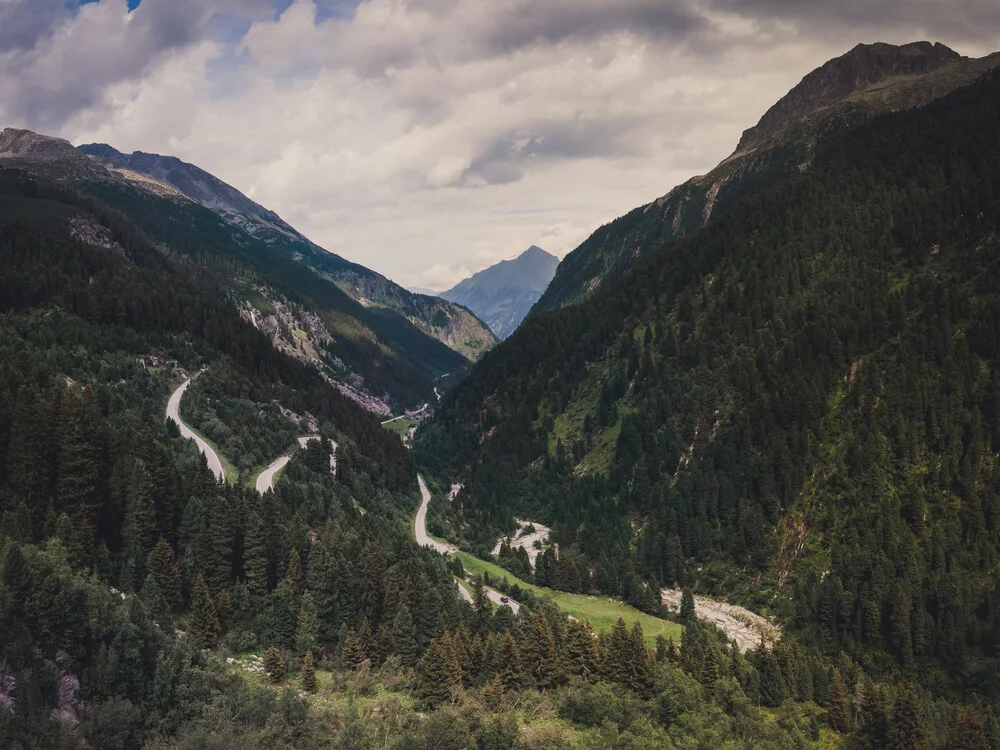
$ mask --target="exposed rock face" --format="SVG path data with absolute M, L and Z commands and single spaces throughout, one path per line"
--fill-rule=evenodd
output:
M 540 311 L 576 303 L 606 282 L 622 276 L 645 255 L 673 239 L 691 234 L 741 198 L 799 170 L 809 169 L 818 144 L 875 116 L 924 106 L 961 87 L 970 85 L 986 72 L 1000 66 L 1000 53 L 977 59 L 966 58 L 941 44 L 917 42 L 901 46 L 882 44 L 860 45 L 813 71 L 763 115 L 757 125 L 745 131 L 735 152 L 706 175 L 695 177 L 656 200 L 600 228 L 579 247 L 562 260 L 554 279 L 534 309 Z
M 948 64 L 963 60 L 958 53 L 939 43 L 933 44 L 925 41 L 898 46 L 882 43 L 868 45 L 860 44 L 844 55 L 829 61 L 803 78 L 801 82 L 766 112 L 756 126 L 745 131 L 737 148 L 738 153 L 781 134 L 788 128 L 801 122 L 812 114 L 859 92 L 898 76 L 923 76 Z
M 52 161 L 71 157 L 75 151 L 73 146 L 67 141 L 63 139 L 37 134 L 31 131 L 11 128 L 6 128 L 0 134 L 0 158 L 18 158 L 35 161 Z

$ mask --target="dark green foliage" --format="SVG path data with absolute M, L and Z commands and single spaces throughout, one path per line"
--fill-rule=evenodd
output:
M 286 666 L 284 658 L 279 649 L 275 647 L 270 647 L 267 652 L 264 661 L 264 669 L 271 683 L 277 684 L 283 681 L 286 673 Z
M 191 607 L 189 615 L 188 629 L 191 635 L 200 644 L 205 647 L 210 647 L 214 645 L 219 634 L 220 628 L 215 605 L 203 576 L 198 574 L 193 591 Z
M 463 482 L 461 530 L 471 548 L 484 548 L 518 515 L 550 523 L 562 557 L 593 573 L 588 586 L 648 609 L 659 606 L 655 591 L 674 582 L 738 596 L 776 612 L 806 645 L 832 659 L 842 650 L 892 681 L 908 675 L 927 676 L 947 696 L 1000 695 L 996 650 L 1000 593 L 993 574 L 1000 556 L 1000 474 L 992 457 L 1000 447 L 1000 347 L 998 140 L 1000 77 L 995 74 L 924 109 L 877 119 L 842 139 L 829 141 L 806 170 L 747 199 L 704 230 L 651 252 L 636 270 L 579 305 L 530 317 L 515 334 L 486 356 L 417 436 L 416 456 L 446 483 Z M 767 703 L 810 693 L 814 670 L 788 675 L 765 659 L 759 672 Z M 535 581 L 561 589 L 574 585 L 557 572 L 555 554 L 540 556 Z
M 446 634 L 432 641 L 424 653 L 417 672 L 417 695 L 428 704 L 433 706 L 445 702 L 453 701 L 462 685 L 462 673 L 452 638 Z
M 392 643 L 392 652 L 398 656 L 404 667 L 411 667 L 416 663 L 417 649 L 416 631 L 408 607 L 404 604 L 398 611 L 393 621 L 391 633 Z
M 317 688 L 314 660 L 312 650 L 307 650 L 302 662 L 300 674 L 300 683 L 303 690 L 310 693 L 316 692 Z

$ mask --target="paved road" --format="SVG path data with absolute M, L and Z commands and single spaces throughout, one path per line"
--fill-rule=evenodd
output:
M 426 517 L 428 505 L 431 498 L 430 493 L 422 476 L 418 475 L 418 482 L 422 498 L 422 502 L 415 518 L 415 537 L 419 545 L 432 548 L 443 554 L 451 554 L 457 552 L 457 548 L 450 544 L 437 541 L 428 536 L 426 529 Z
M 426 514 L 431 495 L 422 476 L 418 475 L 418 482 L 422 498 L 421 504 L 416 515 L 414 525 L 415 535 L 419 545 L 432 548 L 443 554 L 452 554 L 458 551 L 455 546 L 447 543 L 440 542 L 428 536 L 426 529 Z M 489 600 L 500 606 L 508 605 L 516 615 L 520 608 L 520 604 L 509 598 L 507 602 L 501 602 L 502 593 L 485 586 Z M 456 581 L 461 597 L 472 604 L 472 596 Z
M 290 460 L 289 456 L 285 455 L 280 457 L 273 462 L 257 477 L 256 484 L 256 489 L 258 493 L 263 495 L 273 487 L 274 479 L 278 472 L 284 468 Z
M 176 389 L 169 399 L 166 410 L 166 417 L 174 421 L 178 426 L 182 436 L 195 441 L 200 452 L 205 455 L 209 468 L 220 481 L 226 481 L 224 468 L 217 454 L 203 439 L 198 436 L 180 419 L 179 410 L 181 398 L 193 379 L 189 378 Z
M 267 467 L 258 477 L 256 481 L 256 489 L 259 494 L 264 494 L 273 488 L 273 484 L 277 475 L 287 464 L 290 460 L 291 456 L 285 455 L 278 458 Z M 320 435 L 310 435 L 297 438 L 298 444 L 300 448 L 305 448 L 310 441 L 320 439 Z M 331 473 L 336 473 L 336 454 L 337 444 L 331 440 L 332 452 L 330 458 L 330 467 Z

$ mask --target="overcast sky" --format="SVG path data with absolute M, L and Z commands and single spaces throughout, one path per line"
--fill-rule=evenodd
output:
M 79 142 L 106 141 L 120 150 L 176 154 L 239 188 L 323 246 L 411 286 L 443 288 L 534 243 L 562 257 L 600 225 L 709 169 L 733 150 L 741 132 L 809 71 L 860 42 L 938 40 L 971 57 L 1000 49 L 1000 3 L 995 0 L 372 0 L 102 0 L 79 5 L 73 0 L 0 0 L 0 126 L 25 127 Z

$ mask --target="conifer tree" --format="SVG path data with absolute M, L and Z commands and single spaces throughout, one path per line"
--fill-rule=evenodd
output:
M 846 687 L 840 669 L 834 667 L 828 689 L 827 712 L 827 719 L 831 728 L 840 733 L 845 733 L 851 730 L 850 703 Z
M 210 647 L 214 644 L 219 633 L 219 624 L 214 603 L 203 576 L 199 572 L 192 594 L 192 604 L 189 619 L 188 629 L 192 636 L 204 647 Z
M 417 695 L 431 706 L 454 700 L 461 688 L 462 682 L 461 668 L 451 639 L 446 634 L 431 642 L 424 654 L 418 669 Z
M 695 604 L 692 592 L 686 587 L 682 593 L 679 617 L 682 623 L 687 623 L 695 617 Z
M 547 687 L 557 681 L 557 652 L 554 637 L 550 623 L 542 611 L 537 611 L 532 614 L 529 627 L 520 645 L 522 669 L 523 674 L 528 677 L 537 685 L 541 687 Z
M 520 685 L 523 675 L 521 668 L 521 657 L 515 640 L 510 631 L 505 631 L 500 640 L 494 656 L 493 670 L 496 677 L 507 690 L 516 689 Z
M 247 522 L 244 549 L 244 568 L 247 586 L 256 599 L 260 599 L 268 590 L 269 582 L 267 544 L 267 537 L 264 522 L 257 512 L 251 512 Z
M 310 693 L 316 692 L 317 687 L 314 660 L 312 650 L 307 650 L 301 666 L 301 686 L 304 691 Z
M 312 595 L 307 591 L 302 595 L 296 622 L 296 630 L 294 639 L 296 653 L 302 653 L 312 650 L 316 645 L 317 615 Z
M 412 618 L 408 607 L 404 604 L 400 608 L 395 617 L 392 626 L 392 635 L 393 651 L 399 658 L 404 667 L 411 667 L 416 663 L 417 647 L 416 634 Z
M 888 735 L 889 747 L 893 750 L 925 750 L 930 747 L 929 739 L 922 701 L 913 683 L 904 683 L 897 691 L 890 718 Z
M 292 589 L 296 596 L 301 595 L 304 589 L 305 583 L 305 577 L 301 561 L 301 557 L 297 549 L 293 548 L 289 555 L 285 578 L 291 585 Z
M 269 679 L 272 684 L 278 684 L 284 679 L 286 672 L 286 667 L 284 659 L 278 648 L 272 646 L 266 653 L 264 661 L 264 667 Z
M 352 671 L 357 670 L 365 660 L 365 650 L 354 629 L 350 628 L 346 636 L 341 656 L 341 660 L 345 668 Z
M 148 573 L 140 592 L 140 596 L 151 619 L 163 628 L 171 628 L 170 610 L 154 577 Z
M 949 748 L 956 750 L 989 750 L 990 742 L 985 723 L 979 713 L 974 706 L 968 705 L 958 709 L 954 727 L 949 738 Z
M 147 556 L 146 561 L 147 572 L 154 577 L 167 603 L 173 612 L 180 606 L 181 592 L 180 571 L 175 559 L 173 550 L 167 541 L 161 536 Z

